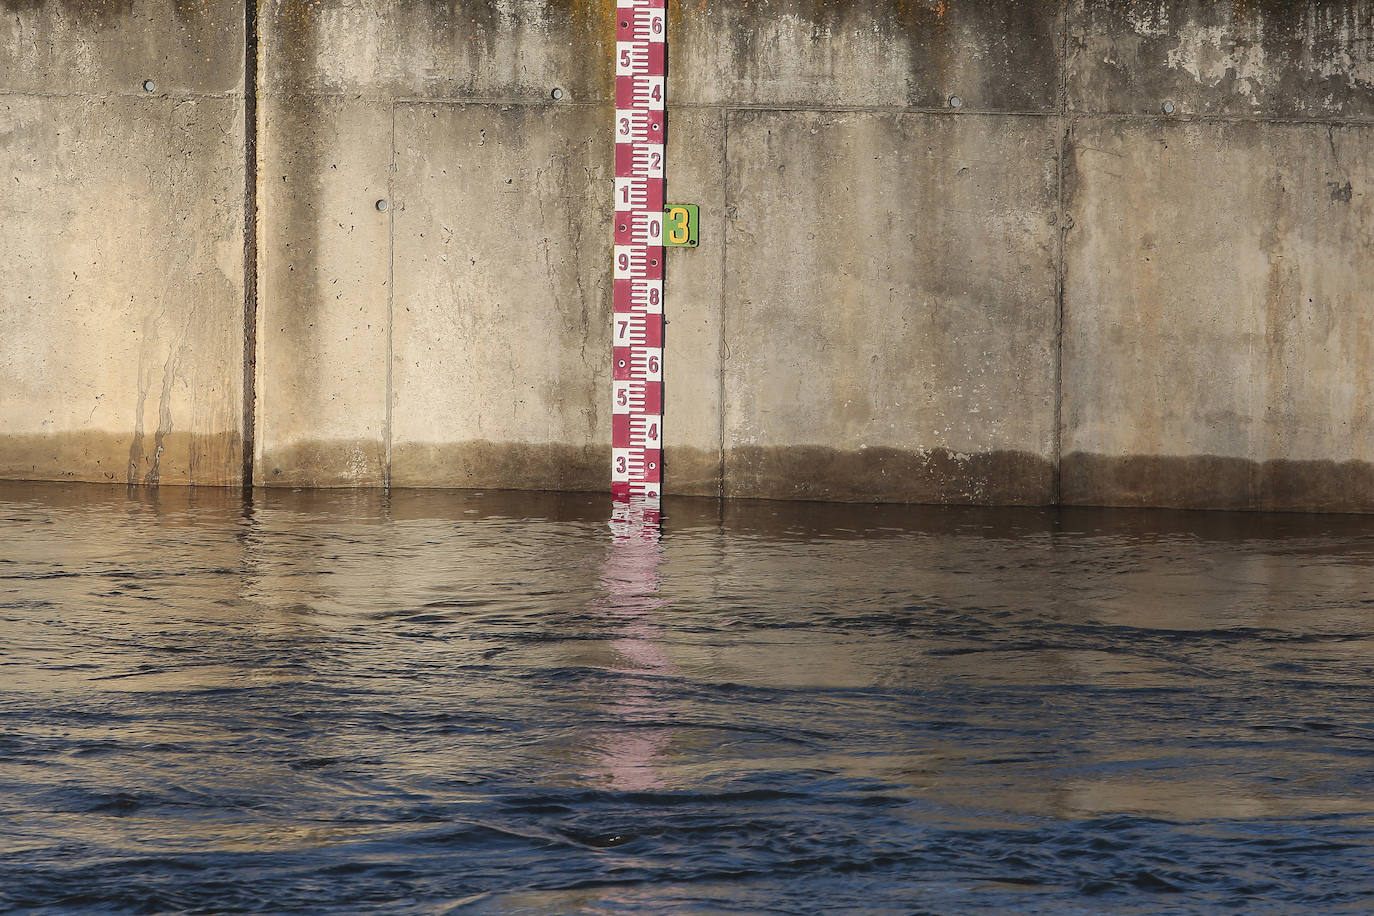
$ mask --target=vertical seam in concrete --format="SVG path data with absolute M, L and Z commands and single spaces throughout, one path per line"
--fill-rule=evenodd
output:
M 1052 502 L 1056 506 L 1062 505 L 1063 411 L 1063 343 L 1066 266 L 1067 220 L 1064 177 L 1064 162 L 1068 144 L 1067 123 L 1068 37 L 1069 0 L 1063 0 L 1060 7 L 1060 82 L 1056 107 L 1058 116 L 1057 181 L 1057 241 L 1055 281 L 1056 302 L 1053 395 L 1054 399 L 1052 440 L 1053 460 Z
M 731 222 L 728 147 L 728 137 L 731 113 L 727 110 L 721 109 L 722 135 L 721 157 L 722 173 L 721 274 L 721 283 L 718 338 L 718 377 L 717 382 L 718 442 L 717 497 L 724 500 L 726 491 L 725 475 L 726 469 L 726 429 L 725 376 L 728 347 L 726 331 L 726 308 L 728 292 L 728 227 Z
M 394 322 L 393 318 L 395 269 L 394 242 L 395 214 L 398 202 L 395 198 L 396 150 L 396 104 L 393 99 L 390 105 L 390 150 L 387 181 L 388 217 L 388 265 L 385 386 L 386 399 L 384 417 L 384 451 L 383 486 L 388 492 L 391 487 L 392 474 L 393 424 L 393 408 Z
M 244 286 L 243 320 L 244 324 L 241 436 L 242 486 L 250 492 L 254 483 L 257 415 L 256 401 L 257 329 L 258 311 L 257 158 L 258 0 L 244 0 L 244 214 L 243 282 Z

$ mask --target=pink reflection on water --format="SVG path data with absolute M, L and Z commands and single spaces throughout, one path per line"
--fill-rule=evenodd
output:
M 654 615 L 666 602 L 660 597 L 662 550 L 660 539 L 660 512 L 657 502 L 615 502 L 610 523 L 612 538 L 600 578 L 606 594 L 597 604 L 597 611 L 617 621 L 621 636 L 609 644 L 617 657 L 612 669 L 633 676 L 672 674 L 676 669 L 657 641 L 663 632 Z M 666 713 L 653 697 L 651 688 L 634 678 L 626 678 L 625 689 L 609 699 L 606 710 L 624 722 L 599 740 L 600 765 L 597 772 L 608 777 L 614 790 L 643 791 L 662 787 L 662 778 L 653 766 L 670 743 L 670 732 L 660 724 Z

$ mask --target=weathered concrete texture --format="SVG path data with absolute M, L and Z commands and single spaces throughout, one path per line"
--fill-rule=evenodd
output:
M 564 472 L 549 476 L 547 462 L 522 458 L 532 447 L 548 454 L 609 449 L 610 430 L 611 237 L 613 154 L 610 110 L 602 107 L 409 104 L 397 106 L 395 248 L 397 284 L 394 308 L 393 482 L 397 485 L 559 486 Z M 511 461 L 491 460 L 476 442 L 511 447 Z M 604 468 L 595 477 L 599 487 L 609 486 Z M 436 449 L 450 459 L 436 465 Z M 565 472 L 580 482 L 581 470 Z
M 394 476 L 399 478 L 398 486 L 561 490 L 568 491 L 603 491 L 608 489 L 607 477 L 611 454 L 610 443 L 579 445 L 509 441 L 473 440 L 464 442 L 398 442 L 393 449 Z
M 1374 508 L 1367 465 L 1374 460 L 1374 315 L 1366 305 L 1374 280 L 1373 128 L 1245 123 L 1172 125 L 1093 121 L 1075 127 L 1068 193 L 1074 228 L 1069 236 L 1065 290 L 1063 396 L 1064 426 L 1063 496 L 1066 502 L 1278 508 Z
M 859 498 L 862 474 L 875 473 L 873 493 L 887 499 L 950 502 L 1045 502 L 1051 500 L 1054 433 L 1057 199 L 1056 128 L 1051 120 L 1035 117 L 995 120 L 937 115 L 878 115 L 863 113 L 737 113 L 730 117 L 727 264 L 725 391 L 725 492 L 741 496 Z
M 943 448 L 896 449 L 888 447 L 830 448 L 815 446 L 732 446 L 726 453 L 726 492 L 764 498 L 857 502 L 903 502 L 933 504 L 1002 505 L 1044 505 L 1052 500 L 1055 467 L 1049 457 L 1025 452 L 995 452 L 959 453 Z
M 1052 111 L 1056 105 L 1060 62 L 1060 4 L 1052 2 L 1005 2 L 1001 0 L 868 0 L 859 4 L 848 0 L 673 0 L 669 8 L 672 43 L 669 96 L 675 104 L 811 107 L 829 105 L 942 108 L 956 95 L 970 111 Z
M 565 101 L 611 101 L 614 91 L 615 0 L 316 0 L 271 0 L 264 8 L 263 46 L 266 58 L 291 64 L 264 70 L 262 87 L 267 94 L 337 94 L 368 97 L 532 101 L 547 100 L 555 87 L 563 89 Z
M 686 0 L 670 3 L 669 199 L 701 205 L 702 247 L 668 255 L 665 462 L 668 493 L 937 502 L 1070 503 L 1374 510 L 1374 333 L 1370 135 L 1374 113 L 1374 1 L 1013 0 Z M 605 488 L 608 482 L 614 0 L 274 0 L 261 8 L 255 462 L 259 484 Z M 241 470 L 243 337 L 242 3 L 233 0 L 0 0 L 0 251 L 0 476 L 232 484 Z
M 299 486 L 378 486 L 384 484 L 386 457 L 388 332 L 391 259 L 390 234 L 391 105 L 387 103 L 268 96 L 262 100 L 259 179 L 260 233 L 257 388 L 256 480 L 259 484 Z M 378 200 L 387 201 L 388 210 L 377 210 Z
M 27 480 L 58 480 L 130 485 L 152 485 L 235 486 L 241 481 L 234 465 L 241 460 L 241 436 L 237 431 L 216 433 L 172 431 L 131 438 L 129 434 L 94 430 L 66 431 L 31 434 L 13 433 L 0 434 L 0 479 Z
M 144 82 L 154 80 L 156 95 L 228 93 L 242 88 L 244 9 L 238 0 L 0 0 L 0 90 L 40 94 L 145 95 Z
M 1176 508 L 1346 512 L 1370 510 L 1374 505 L 1374 464 L 1363 461 L 1307 461 L 1275 460 L 1257 461 L 1208 455 L 1180 457 L 1161 455 L 1117 458 L 1073 452 L 1063 458 L 1062 471 L 1066 502 L 1088 505 L 1136 506 L 1167 506 Z
M 666 190 L 670 202 L 690 202 L 700 206 L 700 246 L 668 252 L 664 301 L 672 303 L 665 325 L 664 491 L 671 494 L 718 496 L 721 470 L 721 362 L 725 251 L 725 112 L 686 109 L 673 112 L 666 153 L 672 174 Z
M 242 106 L 233 99 L 47 98 L 0 95 L 0 250 L 6 254 L 0 265 L 0 476 L 141 483 L 232 484 L 240 477 L 242 313 Z
M 1072 0 L 1069 7 L 1067 88 L 1070 108 L 1080 112 L 1159 113 L 1166 100 L 1175 104 L 1175 114 L 1360 118 L 1374 116 L 1374 3 L 1369 0 L 1240 0 L 1224 3 L 1207 0 Z

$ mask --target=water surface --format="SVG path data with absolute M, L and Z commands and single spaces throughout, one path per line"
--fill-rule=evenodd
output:
M 1361 913 L 1374 911 L 1374 536 L 1374 518 L 1121 511 L 993 510 L 668 500 L 661 540 L 610 527 L 610 501 L 598 495 L 431 492 L 261 492 L 250 505 L 226 492 L 0 484 L 0 911 L 129 913 L 340 912 L 499 914 Z

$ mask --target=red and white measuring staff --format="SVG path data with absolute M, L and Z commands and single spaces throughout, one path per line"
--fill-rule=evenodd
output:
M 616 58 L 614 271 L 613 276 L 613 407 L 612 490 L 615 498 L 658 501 L 661 494 L 662 466 L 663 288 L 663 246 L 666 41 L 666 0 L 618 0 Z

